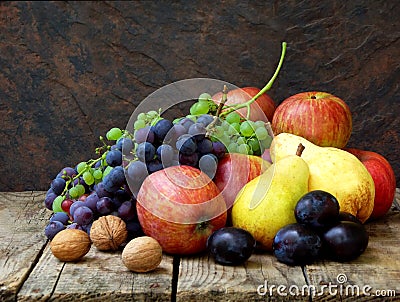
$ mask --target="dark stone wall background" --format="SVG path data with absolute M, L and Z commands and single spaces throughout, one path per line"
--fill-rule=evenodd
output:
M 282 40 L 288 43 L 287 54 L 282 70 L 270 93 L 278 105 L 284 98 L 301 91 L 318 90 L 330 92 L 344 99 L 349 105 L 353 115 L 354 129 L 348 146 L 374 151 L 384 155 L 391 163 L 400 182 L 400 164 L 398 155 L 400 150 L 399 88 L 400 76 L 400 6 L 398 1 L 368 0 L 360 1 L 223 1 L 217 4 L 212 1 L 189 1 L 82 2 L 0 2 L 0 191 L 47 190 L 50 181 L 60 169 L 94 157 L 94 148 L 99 145 L 98 137 L 114 126 L 124 128 L 138 103 L 152 92 L 167 84 L 188 78 L 205 77 L 226 81 L 239 86 L 263 86 L 273 73 L 279 58 Z

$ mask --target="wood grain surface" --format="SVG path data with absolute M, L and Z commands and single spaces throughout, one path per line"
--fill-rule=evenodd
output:
M 207 254 L 184 257 L 164 255 L 161 264 L 155 271 L 143 274 L 131 272 L 124 267 L 121 260 L 121 251 L 111 252 L 100 252 L 93 246 L 87 255 L 79 262 L 61 262 L 52 255 L 43 230 L 51 214 L 42 204 L 46 192 L 0 192 L 0 301 L 7 301 L 254 301 L 360 301 L 398 301 L 400 292 L 400 251 L 399 247 L 400 209 L 394 206 L 384 218 L 366 224 L 370 239 L 367 250 L 356 260 L 345 263 L 322 261 L 304 267 L 298 266 L 288 266 L 277 261 L 271 254 L 258 252 L 253 254 L 247 262 L 238 266 L 224 266 L 216 264 Z M 395 200 L 400 201 L 400 190 L 398 188 Z M 331 285 L 331 293 L 326 287 Z M 297 288 L 300 294 L 294 295 Z

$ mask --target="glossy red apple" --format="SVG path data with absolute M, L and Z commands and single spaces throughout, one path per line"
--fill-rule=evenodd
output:
M 182 165 L 169 167 L 153 173 L 146 177 L 137 195 L 137 216 L 145 234 L 154 238 L 160 243 L 164 252 L 177 255 L 187 255 L 205 251 L 207 239 L 212 232 L 225 226 L 227 218 L 227 212 L 224 198 L 215 184 L 204 172 L 192 167 Z
M 301 92 L 286 99 L 276 108 L 272 122 L 272 128 L 275 135 L 283 132 L 290 133 L 300 136 L 319 146 L 329 146 L 339 148 L 345 147 L 350 137 L 352 130 L 352 116 L 348 105 L 341 99 L 329 93 L 312 91 L 313 92 Z
M 227 153 L 218 163 L 217 169 L 213 179 L 223 196 L 229 211 L 232 206 L 238 193 L 243 187 L 246 184 L 251 180 L 263 173 L 270 165 L 270 163 L 257 156 L 234 153 Z
M 394 199 L 396 188 L 396 180 L 394 172 L 389 162 L 381 155 L 375 152 L 371 151 L 362 150 L 354 148 L 346 148 L 345 150 L 353 154 L 362 162 L 373 178 L 375 186 L 375 195 L 373 211 L 369 219 L 371 220 L 379 218 L 385 215 L 390 209 Z
M 257 121 L 259 120 L 267 122 L 271 122 L 276 108 L 274 101 L 270 96 L 264 93 L 253 102 L 250 106 L 250 120 Z M 255 87 L 246 87 L 242 88 L 239 88 L 228 91 L 226 105 L 242 104 L 249 100 L 259 92 L 260 92 L 260 89 Z M 222 98 L 222 92 L 218 92 L 220 93 L 215 94 L 212 98 L 215 103 L 219 104 Z M 242 108 L 236 111 L 246 118 L 247 112 L 247 108 Z

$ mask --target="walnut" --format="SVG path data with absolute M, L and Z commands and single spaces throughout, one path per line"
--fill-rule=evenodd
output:
M 64 229 L 56 234 L 50 243 L 50 248 L 53 255 L 61 261 L 78 261 L 89 252 L 91 246 L 91 242 L 88 234 L 82 230 L 74 229 Z
M 153 270 L 158 267 L 161 262 L 162 258 L 162 248 L 156 240 L 151 237 L 146 236 L 142 236 L 131 240 L 125 247 L 122 253 L 122 261 L 127 268 L 132 271 L 137 272 L 148 272 Z
M 90 238 L 98 250 L 106 251 L 111 250 L 115 251 L 126 241 L 128 234 L 125 222 L 120 218 L 116 216 L 112 215 L 106 215 L 108 216 L 103 216 L 93 222 L 90 232 Z

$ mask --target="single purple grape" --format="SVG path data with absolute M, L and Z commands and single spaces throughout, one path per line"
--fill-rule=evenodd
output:
M 74 211 L 73 218 L 76 223 L 83 226 L 86 225 L 87 225 L 94 221 L 93 220 L 94 216 L 93 213 L 91 209 L 85 206 L 80 206 L 82 207 L 79 207 Z
M 84 205 L 90 208 L 93 212 L 94 213 L 98 212 L 97 211 L 96 205 L 99 199 L 100 199 L 95 191 L 92 191 L 86 198 L 84 202 Z
M 52 240 L 57 233 L 64 229 L 65 229 L 65 225 L 62 222 L 58 221 L 51 221 L 45 228 L 45 233 L 46 237 L 50 240 Z
M 135 204 L 130 201 L 124 201 L 118 209 L 118 216 L 125 221 L 129 221 L 135 219 L 136 217 L 136 209 Z
M 76 201 L 70 206 L 69 212 L 71 216 L 72 217 L 73 217 L 75 210 L 80 207 L 85 205 L 83 201 L 78 201 L 80 200 Z
M 68 214 L 64 212 L 55 212 L 50 218 L 50 222 L 54 221 L 58 221 L 66 225 L 68 224 L 69 218 Z
M 107 215 L 111 213 L 114 209 L 112 199 L 109 197 L 103 197 L 101 198 L 100 198 L 96 205 L 97 211 L 99 214 L 103 215 Z

